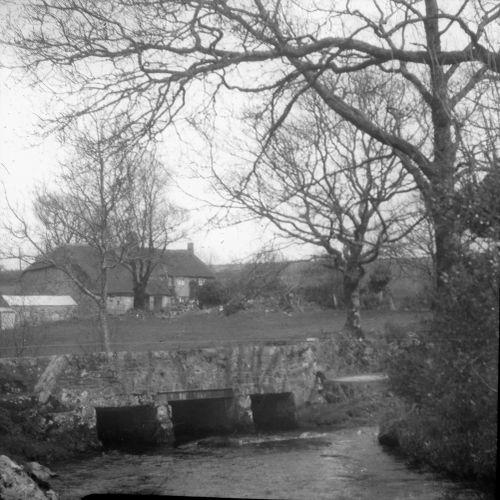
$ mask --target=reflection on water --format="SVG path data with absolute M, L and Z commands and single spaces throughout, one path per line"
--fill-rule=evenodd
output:
M 206 439 L 196 443 L 189 443 L 178 448 L 142 455 L 113 452 L 91 459 L 61 465 L 55 468 L 59 475 L 51 486 L 65 499 L 74 499 L 93 493 L 121 493 L 283 499 L 308 499 L 439 500 L 477 500 L 484 497 L 477 492 L 443 479 L 431 473 L 409 470 L 402 461 L 384 452 L 376 440 L 376 429 L 367 427 L 329 432 L 293 432 Z

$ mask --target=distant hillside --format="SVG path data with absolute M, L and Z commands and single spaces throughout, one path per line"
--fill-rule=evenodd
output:
M 237 263 L 235 264 L 226 264 L 210 265 L 209 267 L 219 281 L 226 283 L 236 276 L 237 276 L 240 271 L 244 268 L 246 264 Z
M 372 272 L 379 266 L 386 267 L 390 270 L 391 279 L 389 283 L 389 287 L 394 301 L 398 307 L 413 307 L 420 303 L 428 303 L 433 285 L 432 280 L 432 261 L 427 258 L 394 258 L 388 259 L 382 258 L 366 266 L 366 274 L 362 281 L 362 288 L 366 286 Z M 318 259 L 316 260 L 302 260 L 286 262 L 266 263 L 265 265 L 278 273 L 280 278 L 292 291 L 310 291 L 315 288 L 329 289 L 341 301 L 343 294 L 342 274 L 340 271 L 327 267 Z M 256 264 L 237 264 L 212 265 L 211 268 L 216 278 L 224 284 L 228 284 L 237 279 L 246 266 Z
M 267 268 L 269 272 L 278 274 L 283 283 L 292 289 L 300 289 L 321 286 L 327 284 L 331 285 L 333 289 L 340 291 L 342 286 L 342 275 L 339 271 L 326 267 L 318 260 L 299 260 L 295 261 L 266 263 L 260 265 L 263 268 Z M 255 266 L 258 268 L 259 264 L 228 264 L 224 265 L 215 265 L 211 267 L 217 279 L 226 284 L 237 278 L 241 272 L 247 269 L 247 266 Z

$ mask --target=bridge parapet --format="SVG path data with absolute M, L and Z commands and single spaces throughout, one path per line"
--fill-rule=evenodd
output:
M 251 396 L 266 394 L 292 394 L 294 405 L 301 407 L 309 398 L 314 385 L 320 341 L 312 340 L 282 344 L 254 344 L 148 352 L 95 353 L 78 355 L 71 354 L 41 358 L 0 359 L 0 374 L 14 370 L 20 373 L 26 382 L 25 392 L 34 394 L 40 406 L 50 406 L 58 409 L 58 426 L 62 429 L 77 425 L 91 429 L 96 426 L 97 408 L 105 409 L 111 415 L 111 408 L 150 406 L 157 408 L 158 418 L 167 434 L 171 427 L 172 408 L 177 407 L 179 412 L 183 405 L 175 402 L 208 399 L 222 401 L 232 400 L 231 411 L 236 423 L 243 426 L 251 423 Z

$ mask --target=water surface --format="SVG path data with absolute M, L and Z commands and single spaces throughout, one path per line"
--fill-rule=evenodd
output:
M 76 499 L 92 493 L 116 493 L 283 499 L 374 500 L 478 500 L 486 497 L 471 489 L 444 479 L 433 473 L 409 469 L 402 460 L 384 452 L 376 440 L 377 429 L 370 427 L 322 432 L 292 432 L 263 435 L 241 435 L 222 442 L 203 442 L 189 443 L 178 448 L 143 454 L 112 452 L 94 458 L 62 464 L 54 468 L 59 475 L 52 483 L 54 490 L 60 493 L 62 499 Z

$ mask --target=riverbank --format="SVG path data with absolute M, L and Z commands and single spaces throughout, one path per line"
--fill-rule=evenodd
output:
M 96 436 L 82 428 L 77 428 L 72 431 L 51 433 L 50 424 L 46 425 L 44 416 L 39 413 L 38 407 L 34 404 L 23 409 L 14 410 L 0 407 L 0 455 L 6 455 L 18 462 L 23 463 L 29 461 L 38 461 L 45 464 L 51 464 L 69 459 L 90 456 L 100 452 L 102 448 Z
M 480 461 L 477 454 L 470 457 L 473 453 L 472 446 L 465 439 L 471 440 L 471 436 L 479 433 L 472 428 L 455 430 L 454 422 L 449 421 L 447 430 L 444 424 L 436 418 L 436 414 L 426 409 L 405 403 L 394 397 L 386 402 L 385 410 L 381 413 L 378 440 L 383 445 L 385 450 L 404 460 L 410 467 L 425 468 L 436 472 L 453 480 L 473 485 L 473 487 L 496 497 L 497 485 L 496 458 Z M 485 454 L 485 450 L 496 446 L 496 425 L 493 421 L 482 433 L 483 442 L 474 446 Z M 483 438 L 489 435 L 490 441 Z M 495 431 L 490 431 L 495 425 Z

